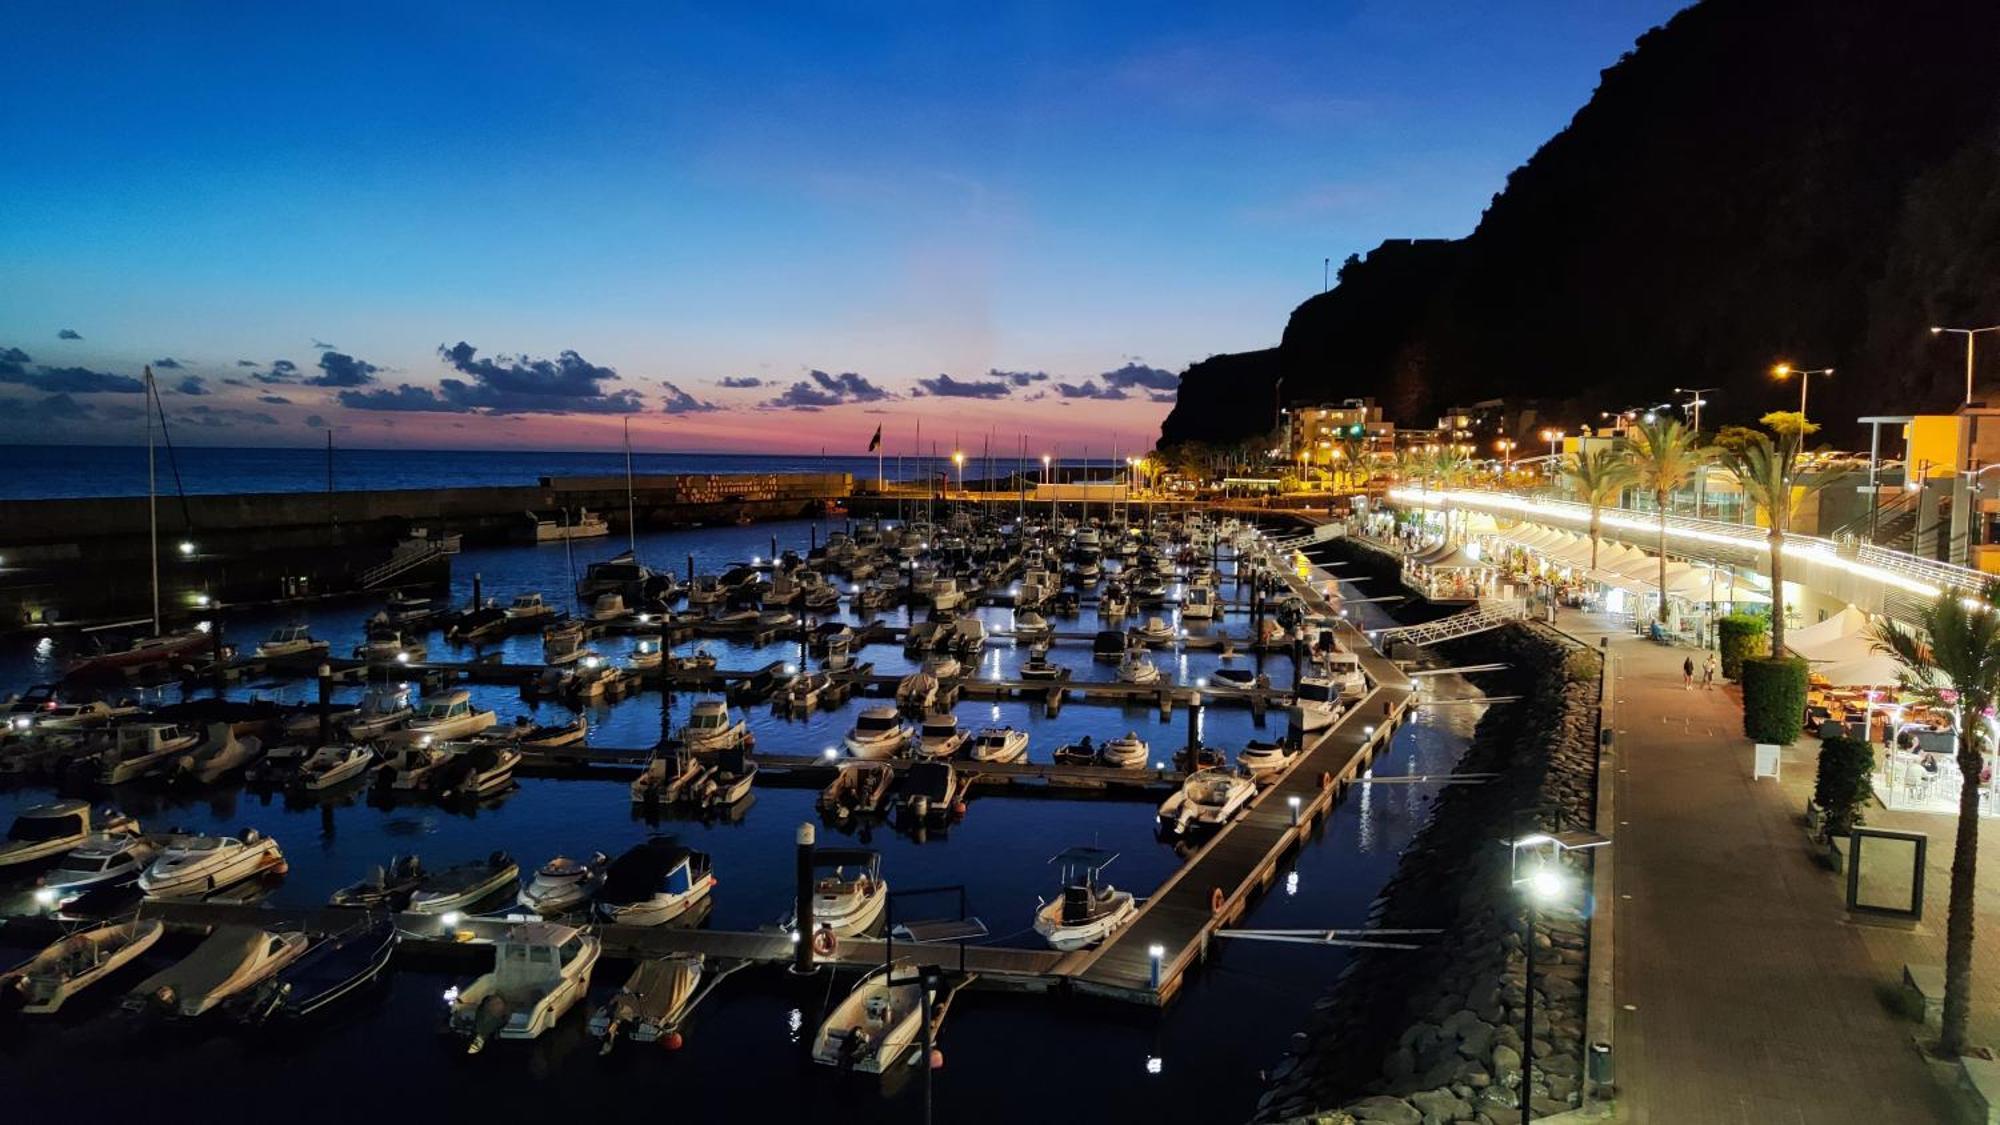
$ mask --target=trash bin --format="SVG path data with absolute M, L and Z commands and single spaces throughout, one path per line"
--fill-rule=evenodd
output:
M 1613 1064 L 1610 1044 L 1601 1041 L 1592 1043 L 1589 1050 L 1588 1065 L 1589 1079 L 1593 1086 L 1600 1091 L 1608 1090 L 1613 1085 Z

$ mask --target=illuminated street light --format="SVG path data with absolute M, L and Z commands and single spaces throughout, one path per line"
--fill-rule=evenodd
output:
M 1961 328 L 1933 326 L 1928 330 L 1934 336 L 1950 333 L 1964 336 L 1966 344 L 1966 359 L 1965 363 L 1966 381 L 1966 389 L 1965 404 L 1970 405 L 1972 401 L 1974 374 L 1974 346 L 1977 335 L 1988 332 L 2000 331 L 2000 325 L 1978 328 Z
M 1807 369 L 1797 368 L 1788 363 L 1779 363 L 1772 368 L 1772 375 L 1781 381 L 1793 374 L 1800 376 L 1801 397 L 1799 411 L 1803 419 L 1806 413 L 1807 393 L 1811 376 L 1818 375 L 1831 376 L 1834 372 L 1834 368 L 1830 367 L 1815 369 Z
M 184 540 L 179 543 L 178 547 L 180 554 L 184 557 L 191 557 L 196 551 L 196 544 L 190 540 Z

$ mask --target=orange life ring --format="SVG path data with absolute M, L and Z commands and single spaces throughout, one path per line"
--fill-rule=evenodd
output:
M 1210 906 L 1213 914 L 1221 914 L 1225 903 L 1225 897 L 1222 890 L 1218 887 L 1211 890 Z
M 823 926 L 813 933 L 811 941 L 813 952 L 818 956 L 831 957 L 835 954 L 837 947 L 837 938 L 830 927 Z

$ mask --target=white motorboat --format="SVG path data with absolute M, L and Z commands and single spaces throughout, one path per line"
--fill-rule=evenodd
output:
M 905 676 L 899 681 L 896 691 L 896 699 L 899 707 L 910 710 L 927 710 L 935 700 L 940 685 L 936 677 L 925 671 L 918 671 Z
M 939 610 L 953 610 L 964 604 L 967 597 L 955 578 L 947 577 L 938 577 L 932 584 L 929 597 L 934 607 Z
M 969 758 L 975 762 L 990 763 L 1018 763 L 1026 760 L 1029 740 L 1026 732 L 1008 726 L 983 728 L 972 741 L 968 751 Z
M 372 784 L 377 788 L 408 791 L 425 788 L 430 775 L 452 758 L 456 752 L 453 748 L 437 745 L 408 744 L 390 749 L 374 773 Z
M 714 767 L 692 752 L 661 753 L 656 750 L 639 774 L 630 784 L 631 801 L 636 805 L 665 805 L 675 803 L 705 780 Z
M 695 578 L 687 587 L 687 595 L 690 606 L 718 605 L 727 600 L 729 591 L 720 585 L 718 577 L 711 575 L 702 575 Z
M 519 866 L 503 851 L 495 851 L 484 860 L 459 864 L 426 873 L 406 907 L 408 913 L 435 915 L 464 910 L 496 897 L 503 889 L 515 887 L 519 880 Z
M 350 739 L 364 741 L 378 736 L 399 725 L 412 714 L 409 688 L 404 684 L 377 683 L 368 688 L 354 714 L 345 719 L 342 725 Z
M 661 668 L 664 657 L 664 647 L 660 636 L 641 636 L 635 639 L 634 646 L 627 658 L 628 667 L 638 670 L 651 670 Z
M 324 654 L 329 650 L 329 642 L 312 638 L 307 625 L 300 624 L 277 628 L 253 650 L 254 657 L 261 660 L 284 659 L 297 659 Z
M 929 759 L 941 759 L 953 757 L 964 747 L 969 736 L 967 731 L 959 726 L 956 716 L 951 713 L 935 713 L 926 716 L 920 729 L 917 746 L 917 756 Z
M 114 728 L 114 746 L 100 757 L 98 781 L 106 785 L 125 784 L 165 768 L 174 756 L 195 746 L 204 736 L 198 728 L 184 723 L 132 723 Z
M 520 889 L 518 903 L 548 918 L 577 911 L 588 903 L 604 881 L 607 857 L 597 852 L 586 861 L 558 855 L 538 868 L 528 883 Z
M 1100 748 L 1099 755 L 1102 764 L 1116 768 L 1135 769 L 1144 769 L 1150 760 L 1150 746 L 1133 731 L 1129 730 L 1124 735 L 1107 740 Z
M 411 897 L 422 886 L 427 874 L 419 856 L 412 854 L 392 857 L 388 865 L 374 865 L 363 879 L 335 890 L 329 897 L 328 901 L 331 906 L 398 912 L 406 907 Z
M 948 653 L 936 653 L 926 658 L 922 666 L 922 671 L 940 681 L 960 676 L 964 671 L 962 664 L 956 657 Z
M 15 990 L 23 1001 L 19 1010 L 25 1014 L 51 1014 L 59 1010 L 68 999 L 125 966 L 157 942 L 165 927 L 160 920 L 132 920 L 107 924 L 69 934 L 6 973 L 0 973 L 0 991 Z
M 594 621 L 603 622 L 616 620 L 626 616 L 629 612 L 622 594 L 612 592 L 599 595 L 593 602 L 589 617 Z
M 468 1053 L 479 1053 L 491 1039 L 534 1039 L 555 1025 L 587 992 L 590 976 L 602 948 L 599 939 L 577 928 L 548 922 L 532 922 L 513 927 L 495 945 L 495 968 L 463 989 L 453 988 L 445 992 L 448 1027 L 468 1039 Z
M 911 738 L 911 727 L 903 722 L 899 711 L 892 707 L 876 707 L 863 710 L 844 738 L 845 747 L 851 755 L 859 759 L 876 760 L 892 758 L 904 750 Z
M 799 623 L 796 615 L 786 610 L 767 610 L 757 614 L 755 625 L 757 631 L 766 633 L 790 629 Z
M 1133 635 L 1149 645 L 1168 644 L 1172 642 L 1175 636 L 1173 628 L 1157 615 L 1148 618 L 1144 624 L 1133 629 Z
M 1342 689 L 1335 681 L 1319 676 L 1305 676 L 1298 680 L 1294 689 L 1294 718 L 1301 731 L 1312 732 L 1331 726 L 1345 710 L 1342 698 Z
M 815 858 L 823 870 L 815 882 L 812 904 L 812 929 L 815 936 L 825 931 L 837 939 L 865 934 L 878 923 L 885 913 L 888 896 L 888 884 L 880 874 L 880 854 L 872 851 L 821 848 Z M 797 932 L 797 918 L 793 916 L 785 924 L 786 929 Z
M 609 536 L 611 527 L 604 517 L 580 508 L 575 517 L 564 511 L 554 518 L 542 517 L 532 512 L 528 512 L 529 527 L 534 541 L 538 544 Z
M 922 1031 L 925 979 L 914 960 L 899 959 L 868 972 L 825 1020 L 816 1033 L 812 1055 L 816 1063 L 864 1073 L 881 1073 L 894 1065 L 918 1044 Z
M 1049 622 L 1039 613 L 1031 609 L 1017 611 L 1014 616 L 1013 633 L 1017 638 L 1033 640 L 1047 635 L 1052 631 Z
M 958 771 L 949 760 L 939 758 L 912 763 L 907 770 L 897 791 L 898 806 L 907 826 L 941 824 L 963 812 L 963 802 L 972 780 L 970 775 Z
M 423 661 L 428 655 L 427 645 L 422 639 L 392 630 L 373 633 L 353 650 L 353 657 L 369 664 L 406 664 Z
M 82 845 L 95 834 L 131 836 L 138 833 L 138 822 L 132 818 L 109 809 L 93 810 L 87 801 L 67 799 L 28 807 L 18 814 L 0 847 L 0 875 L 7 875 L 61 857 Z
M 1279 771 L 1290 765 L 1297 755 L 1286 743 L 1250 741 L 1238 755 L 1238 764 L 1243 773 L 1254 780 Z
M 679 737 L 683 747 L 691 752 L 706 753 L 743 745 L 748 735 L 748 725 L 740 716 L 733 713 L 725 700 L 717 698 L 705 698 L 694 701 L 687 721 L 681 728 Z
M 186 1018 L 201 1016 L 232 997 L 247 991 L 302 955 L 310 942 L 306 934 L 297 931 L 275 932 L 248 926 L 226 925 L 219 928 L 183 960 L 140 983 L 124 1000 L 128 1010 L 139 1011 L 151 1009 Z
M 506 620 L 514 627 L 525 627 L 552 617 L 557 613 L 555 607 L 547 603 L 540 592 L 528 592 L 516 595 L 504 611 Z
M 574 621 L 568 621 L 543 630 L 543 661 L 546 666 L 560 666 L 577 662 L 586 654 L 586 635 L 581 624 Z
M 1359 658 L 1355 653 L 1342 649 L 1319 651 L 1315 657 L 1324 678 L 1336 685 L 1342 695 L 1351 700 L 1360 698 L 1368 692 L 1367 680 L 1363 672 Z
M 679 1046 L 679 1029 L 694 1006 L 704 974 L 704 957 L 700 954 L 677 954 L 640 960 L 615 995 L 593 1014 L 586 1029 L 590 1035 L 605 1041 L 600 1053 L 608 1053 L 622 1034 L 638 1044 L 663 1041 L 670 1047 Z
M 1184 835 L 1193 827 L 1214 828 L 1226 823 L 1254 798 L 1257 790 L 1254 781 L 1216 768 L 1205 768 L 1190 774 L 1184 781 L 1181 789 L 1169 797 L 1160 807 L 1158 815 L 1161 827 L 1175 835 Z
M 440 695 L 424 698 L 399 731 L 392 732 L 397 741 L 422 741 L 425 737 L 437 742 L 465 738 L 491 728 L 498 719 L 494 711 L 475 707 L 467 691 L 455 690 Z
M 886 762 L 861 760 L 841 762 L 832 781 L 823 789 L 816 803 L 819 811 L 840 820 L 854 814 L 878 814 L 884 809 L 895 783 L 895 769 Z
M 1181 602 L 1181 617 L 1185 620 L 1210 620 L 1216 615 L 1217 607 L 1215 592 L 1209 585 L 1191 584 L 1185 589 Z
M 598 895 L 597 912 L 613 924 L 650 926 L 666 924 L 684 916 L 708 897 L 716 882 L 710 857 L 706 853 L 689 849 L 666 837 L 654 837 L 625 853 L 612 863 Z
M 1061 895 L 1038 907 L 1032 928 L 1055 950 L 1069 952 L 1094 946 L 1137 916 L 1135 896 L 1101 881 L 1101 872 L 1117 857 L 1115 853 L 1092 847 L 1075 847 L 1058 854 L 1049 862 L 1061 865 Z
M 375 763 L 375 753 L 367 746 L 339 744 L 321 746 L 305 760 L 290 780 L 288 787 L 298 792 L 317 793 L 332 789 L 361 776 Z
M 487 743 L 475 743 L 462 750 L 429 777 L 426 788 L 441 800 L 482 798 L 502 791 L 512 784 L 513 772 L 523 757 L 522 752 L 510 746 Z
M 230 773 L 244 769 L 263 754 L 262 742 L 254 737 L 237 737 L 226 723 L 211 725 L 208 740 L 191 751 L 180 756 L 172 766 L 175 779 L 182 779 L 204 785 L 213 784 Z
M 787 711 L 794 714 L 803 714 L 812 710 L 832 686 L 831 676 L 826 673 L 802 669 L 786 686 L 779 699 L 780 705 Z
M 151 864 L 164 845 L 161 838 L 118 832 L 100 832 L 93 834 L 65 855 L 42 876 L 34 897 L 37 904 L 46 908 L 59 908 L 75 897 L 96 889 L 131 885 Z
M 757 764 L 741 749 L 726 749 L 717 756 L 717 763 L 694 789 L 693 800 L 702 807 L 712 809 L 731 807 L 746 798 L 751 792 L 758 770 Z
M 287 866 L 276 840 L 246 828 L 240 837 L 195 836 L 178 838 L 163 848 L 138 879 L 138 887 L 147 897 L 156 899 L 198 897 L 266 873 L 282 873 Z
M 1158 669 L 1141 648 L 1126 651 L 1121 658 L 1117 672 L 1117 677 L 1120 682 L 1138 685 L 1151 685 L 1159 682 L 1160 676 Z
M 1115 585 L 1108 585 L 1099 599 L 1098 614 L 1101 619 L 1110 619 L 1122 617 L 1128 612 L 1129 600 L 1123 588 Z

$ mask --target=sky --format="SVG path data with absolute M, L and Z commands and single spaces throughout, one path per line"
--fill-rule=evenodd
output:
M 655 450 L 861 452 L 879 424 L 892 451 L 948 434 L 1150 446 L 1184 368 L 1210 355 L 1274 345 L 1293 306 L 1322 286 L 1323 267 L 1391 238 L 1465 235 L 1507 176 L 1586 101 L 1604 68 L 1680 5 L 1650 0 L 1325 0 L 1302 4 L 456 4 L 120 4 L 13 2 L 0 96 L 0 441 L 142 442 L 140 373 L 150 362 L 181 440 L 236 445 L 319 444 L 326 428 L 351 447 L 611 448 L 629 417 L 635 445 Z

